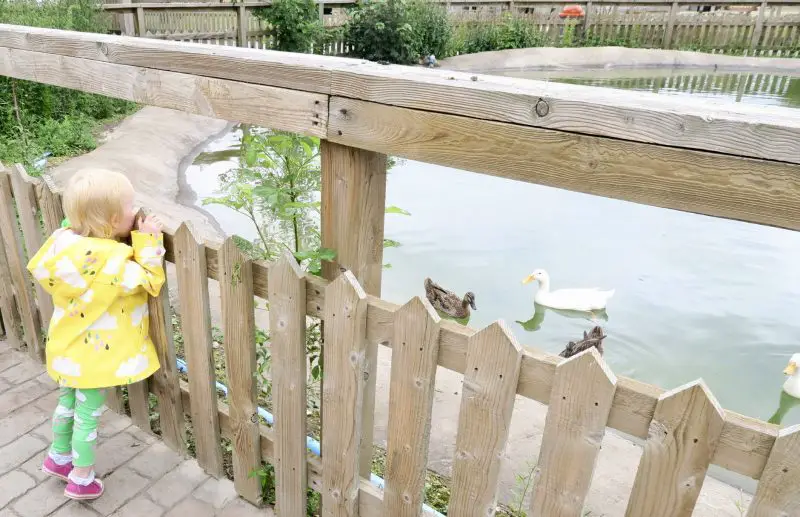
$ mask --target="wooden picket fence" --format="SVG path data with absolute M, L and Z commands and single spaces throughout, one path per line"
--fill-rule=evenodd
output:
M 131 418 L 141 429 L 150 430 L 148 396 L 155 393 L 162 439 L 175 450 L 186 452 L 186 415 L 192 420 L 197 460 L 211 475 L 223 475 L 222 437 L 231 439 L 235 490 L 250 501 L 259 501 L 260 481 L 250 475 L 264 460 L 275 465 L 279 514 L 292 517 L 305 515 L 307 486 L 322 493 L 324 515 L 415 516 L 421 513 L 437 365 L 464 374 L 449 510 L 452 517 L 492 515 L 496 504 L 498 477 L 517 394 L 549 405 L 530 506 L 530 516 L 581 516 L 606 427 L 646 439 L 626 516 L 690 516 L 711 463 L 760 480 L 748 517 L 800 516 L 800 426 L 783 429 L 722 409 L 701 379 L 670 391 L 615 376 L 601 357 L 593 350 L 567 360 L 522 347 L 501 321 L 477 331 L 439 318 L 426 301 L 417 297 L 400 307 L 366 294 L 349 270 L 332 282 L 304 275 L 290 255 L 273 264 L 248 259 L 230 238 L 220 245 L 199 242 L 185 223 L 166 235 L 167 260 L 176 264 L 188 377 L 185 383 L 177 372 L 167 288 L 150 301 L 150 326 L 162 367 L 150 380 L 127 386 Z M 29 177 L 19 164 L 10 171 L 0 166 L 0 309 L 8 341 L 41 360 L 52 305 L 25 270 L 26 259 L 62 221 L 60 195 L 45 182 Z M 365 422 L 371 423 L 374 400 L 368 392 L 369 378 L 375 375 L 376 342 L 392 347 L 386 480 L 382 491 L 368 482 L 370 445 L 360 442 Z M 306 315 L 324 321 L 323 431 L 321 460 L 306 450 Z M 273 427 L 264 426 L 257 417 L 254 295 L 269 300 L 275 422 Z M 228 402 L 218 400 L 212 356 L 208 280 L 220 282 L 228 392 Z M 123 411 L 119 390 L 110 394 L 109 406 Z

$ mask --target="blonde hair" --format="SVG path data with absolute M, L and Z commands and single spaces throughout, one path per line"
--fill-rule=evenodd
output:
M 133 196 L 134 190 L 132 185 L 126 176 L 118 172 L 100 169 L 90 169 L 80 171 L 71 178 L 63 195 L 63 209 L 73 231 L 83 236 L 102 238 L 114 238 L 114 223 L 124 218 L 123 203 L 127 196 Z

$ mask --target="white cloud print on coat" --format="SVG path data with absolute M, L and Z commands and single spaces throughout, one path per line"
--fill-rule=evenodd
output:
M 111 315 L 107 312 L 104 312 L 89 328 L 88 330 L 97 331 L 103 331 L 116 330 L 118 327 L 117 322 L 117 318 Z
M 52 369 L 56 372 L 62 375 L 74 377 L 80 376 L 80 365 L 69 358 L 60 356 L 54 358 L 52 364 Z
M 144 269 L 138 264 L 134 262 L 127 262 L 124 269 L 123 278 L 121 284 L 125 290 L 130 291 L 134 289 L 141 284 L 141 279 L 144 274 Z
M 104 274 L 111 275 L 117 275 L 121 268 L 124 261 L 126 260 L 125 257 L 118 256 L 114 256 L 107 261 L 105 266 L 102 271 Z
M 149 315 L 149 311 L 147 303 L 146 303 L 139 306 L 135 307 L 130 316 L 131 318 L 131 322 L 133 326 L 139 326 L 145 316 Z
M 64 282 L 71 286 L 79 288 L 85 288 L 87 284 L 72 261 L 72 260 L 67 257 L 63 257 L 56 263 L 55 276 Z
M 115 374 L 118 377 L 123 378 L 127 378 L 139 375 L 148 369 L 149 362 L 146 356 L 142 354 L 137 354 L 136 356 L 125 361 L 120 365 Z

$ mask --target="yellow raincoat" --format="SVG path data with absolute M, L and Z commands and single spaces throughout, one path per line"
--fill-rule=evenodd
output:
M 27 268 L 53 298 L 55 308 L 49 329 L 46 353 L 48 374 L 60 385 L 75 388 L 99 388 L 129 384 L 149 377 L 160 367 L 154 346 L 149 337 L 148 294 L 157 296 L 165 280 L 163 238 L 137 232 L 131 234 L 132 246 L 109 239 L 81 237 L 68 228 L 56 230 L 29 263 Z

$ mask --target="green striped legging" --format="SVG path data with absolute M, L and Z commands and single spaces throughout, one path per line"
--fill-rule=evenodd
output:
M 98 425 L 106 395 L 105 389 L 80 389 L 61 387 L 57 407 L 53 416 L 53 443 L 51 449 L 55 454 L 72 456 L 73 466 L 78 467 L 89 467 L 94 465 Z

